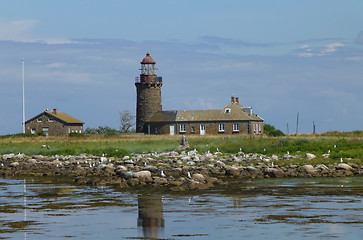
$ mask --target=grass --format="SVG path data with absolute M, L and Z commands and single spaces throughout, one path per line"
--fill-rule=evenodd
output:
M 221 135 L 201 136 L 186 136 L 191 148 L 196 149 L 200 152 L 215 152 L 218 148 L 220 152 L 229 153 L 235 153 L 239 152 L 241 147 L 243 152 L 248 153 L 257 153 L 269 155 L 275 154 L 280 156 L 284 154 L 288 151 L 293 155 L 299 155 L 303 156 L 308 152 L 320 156 L 330 150 L 332 159 L 346 158 L 363 159 L 363 131 L 357 131 L 350 133 L 342 133 L 340 136 L 337 132 L 317 135 L 306 134 L 295 136 L 273 137 L 261 137 Z M 39 154 L 46 155 L 78 155 L 85 153 L 100 156 L 104 153 L 108 156 L 120 157 L 134 153 L 170 151 L 176 149 L 180 143 L 181 136 L 170 136 L 127 134 L 128 135 L 105 136 L 61 137 L 31 137 L 19 135 L 17 136 L 6 136 L 0 137 L 0 154 L 11 153 L 23 153 L 29 155 Z M 42 145 L 49 145 L 51 149 L 42 148 Z

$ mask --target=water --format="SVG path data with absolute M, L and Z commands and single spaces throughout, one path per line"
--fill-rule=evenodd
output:
M 349 178 L 269 179 L 237 182 L 226 190 L 225 186 L 215 190 L 201 192 L 175 193 L 152 189 L 127 192 L 105 187 L 82 187 L 41 179 L 28 179 L 24 180 L 0 179 L 0 239 L 60 239 L 64 238 L 77 239 L 259 239 L 267 238 L 292 239 L 362 239 L 363 233 L 362 199 L 363 189 L 363 177 Z

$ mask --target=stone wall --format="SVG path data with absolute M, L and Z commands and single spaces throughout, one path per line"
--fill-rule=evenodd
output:
M 174 123 L 170 122 L 168 123 L 162 122 L 164 123 L 149 123 L 150 127 L 150 134 L 170 134 L 170 125 L 174 125 L 175 134 L 191 134 L 200 135 L 200 125 L 202 124 L 206 125 L 206 135 L 213 134 L 250 134 L 254 135 L 263 134 L 263 121 L 258 122 L 240 121 L 220 122 L 216 121 L 214 122 L 196 122 Z M 254 131 L 253 127 L 255 123 L 260 125 L 261 132 L 257 131 Z M 233 124 L 237 123 L 239 124 L 239 131 L 233 131 Z M 219 131 L 219 126 L 222 122 L 225 126 L 224 131 Z M 180 125 L 185 124 L 185 132 L 181 132 Z
M 137 98 L 136 121 L 136 132 L 141 133 L 147 133 L 147 127 L 145 127 L 145 122 L 153 115 L 157 112 L 162 110 L 161 96 L 161 92 L 162 82 L 152 83 L 135 83 L 137 90 Z
M 74 132 L 83 133 L 83 125 L 81 124 L 66 124 L 63 122 L 52 116 L 45 113 L 43 113 L 43 114 L 36 118 L 31 121 L 27 122 L 25 128 L 25 133 L 32 133 L 32 129 L 35 129 L 36 133 L 36 134 L 42 132 L 43 132 L 43 128 L 48 128 L 49 132 L 48 133 L 49 136 L 67 136 L 69 133 Z

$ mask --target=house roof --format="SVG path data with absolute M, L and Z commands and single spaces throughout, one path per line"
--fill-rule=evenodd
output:
M 56 119 L 57 119 L 66 123 L 74 124 L 75 123 L 79 124 L 83 124 L 85 123 L 65 113 L 61 112 L 52 112 L 47 110 L 43 112 L 28 120 L 25 122 L 27 123 L 39 117 L 44 114 L 50 115 Z
M 59 119 L 65 122 L 70 123 L 85 123 L 67 114 L 62 112 L 58 112 L 58 111 L 55 113 L 56 112 L 46 111 L 45 112 L 53 116 L 54 117 Z
M 160 111 L 153 115 L 147 122 L 177 122 L 206 121 L 230 121 L 251 120 L 262 121 L 264 120 L 255 114 L 249 115 L 248 112 L 244 111 L 242 105 L 236 102 L 232 102 L 222 109 L 216 110 L 189 110 L 167 111 Z

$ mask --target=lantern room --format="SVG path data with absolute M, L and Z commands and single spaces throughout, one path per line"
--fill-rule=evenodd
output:
M 142 60 L 141 65 L 141 75 L 155 75 L 155 69 L 156 71 L 155 64 L 156 64 L 155 60 L 151 57 L 149 53 L 147 53 L 145 58 Z

